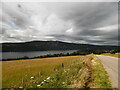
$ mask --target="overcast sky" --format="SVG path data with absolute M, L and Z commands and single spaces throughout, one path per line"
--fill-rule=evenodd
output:
M 44 40 L 44 41 L 48 40 L 69 42 L 78 43 L 90 44 L 103 45 L 117 45 L 118 43 L 118 3 L 116 2 L 88 2 L 60 2 L 59 3 L 53 2 L 48 3 L 46 2 L 27 2 L 21 3 L 9 2 L 11 3 L 5 2 L 7 3 L 2 3 L 2 8 L 0 8 L 1 11 L 2 9 L 2 14 L 0 12 L 0 17 L 3 16 L 0 19 L 0 24 L 2 24 L 2 29 L 0 26 L 0 32 L 2 39 L 0 42 L 23 42 L 35 40 Z

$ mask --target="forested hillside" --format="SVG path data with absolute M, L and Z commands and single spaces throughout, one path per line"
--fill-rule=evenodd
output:
M 102 46 L 98 45 L 82 44 L 70 43 L 58 41 L 33 41 L 29 42 L 15 43 L 2 43 L 2 51 L 5 52 L 22 52 L 26 51 L 24 52 L 29 51 L 41 51 L 56 50 L 77 50 L 81 51 L 92 50 L 109 50 L 116 49 L 117 51 L 118 47 L 116 46 L 106 46 L 100 45 Z

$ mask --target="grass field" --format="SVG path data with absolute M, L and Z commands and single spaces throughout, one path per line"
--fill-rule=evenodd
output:
M 22 82 L 22 78 L 23 79 L 25 84 L 29 84 L 30 77 L 35 76 L 39 74 L 39 72 L 44 75 L 43 76 L 41 79 L 43 79 L 45 77 L 49 76 L 49 75 L 54 73 L 54 68 L 58 68 L 62 66 L 61 65 L 63 62 L 65 67 L 66 67 L 73 61 L 81 57 L 79 56 L 70 56 L 68 57 L 58 57 L 52 58 L 36 59 L 25 60 L 11 61 L 6 61 L 1 64 L 3 65 L 2 68 L 3 72 L 2 76 L 3 74 L 2 80 L 3 78 L 3 87 L 9 88 L 10 87 L 17 87 L 21 86 Z
M 93 55 L 88 55 L 86 56 L 74 56 L 56 57 L 52 58 L 34 59 L 25 60 L 9 61 L 3 61 L 2 67 L 3 72 L 2 77 L 3 88 L 24 88 L 22 87 L 29 88 L 96 88 L 106 88 L 111 87 L 107 74 L 99 60 Z
M 111 54 L 109 53 L 105 53 L 101 55 L 104 55 L 111 56 L 120 58 L 120 53 Z

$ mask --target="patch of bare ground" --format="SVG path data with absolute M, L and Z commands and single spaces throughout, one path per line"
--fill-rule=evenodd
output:
M 77 80 L 79 81 L 75 80 L 73 86 L 72 84 L 72 88 L 90 88 L 92 80 L 92 65 L 91 61 L 93 58 L 93 57 L 89 55 L 90 56 L 86 56 L 88 57 L 84 60 L 83 60 L 82 64 L 83 62 L 83 67 L 80 69 L 79 74 L 80 72 L 79 80 Z

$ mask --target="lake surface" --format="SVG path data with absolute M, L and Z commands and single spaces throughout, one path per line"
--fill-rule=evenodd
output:
M 67 53 L 71 53 L 76 51 L 78 50 L 65 50 L 63 51 L 39 51 L 25 52 L 0 52 L 0 56 L 2 53 L 2 59 L 16 58 L 20 58 L 26 56 L 30 58 L 32 57 L 45 55 L 50 54 L 54 54 L 65 53 L 63 54 Z

